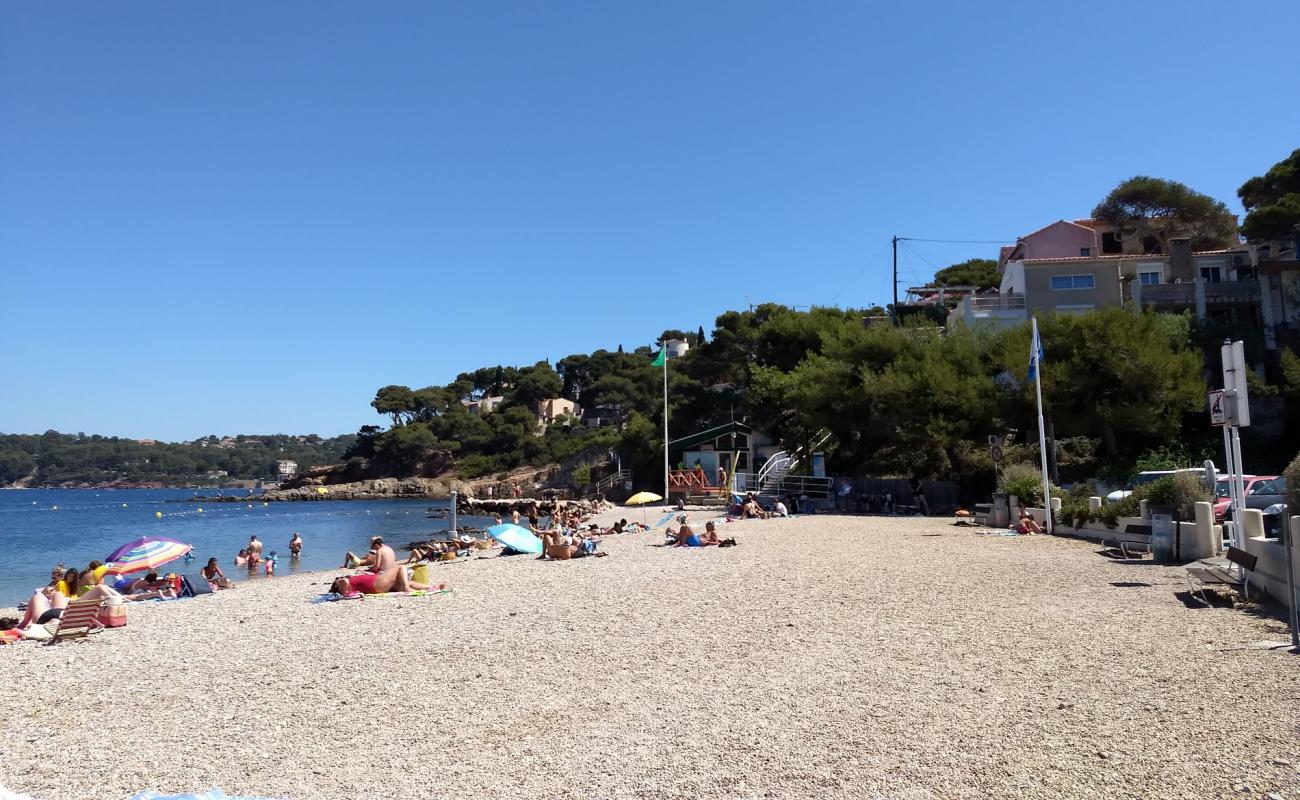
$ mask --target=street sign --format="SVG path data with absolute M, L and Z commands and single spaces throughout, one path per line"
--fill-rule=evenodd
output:
M 1218 390 L 1209 392 L 1209 406 L 1212 426 L 1222 426 L 1226 424 L 1227 418 L 1224 399 L 1226 393 L 1222 390 Z
M 1000 435 L 992 434 L 987 437 L 990 447 L 998 446 L 1002 441 Z
M 1226 407 L 1227 425 L 1247 428 L 1250 424 L 1249 401 L 1247 385 L 1247 376 L 1248 366 L 1245 359 L 1243 341 L 1225 342 L 1221 349 L 1224 381 L 1224 389 L 1233 393 L 1232 397 L 1235 402 L 1230 402 Z
M 997 445 L 993 445 L 990 452 L 992 460 L 996 463 L 1003 460 L 1003 450 L 1001 446 Z
M 1008 447 L 1012 445 L 1017 437 L 1018 433 L 1018 429 L 1013 428 L 1008 430 L 1003 440 L 1002 447 Z

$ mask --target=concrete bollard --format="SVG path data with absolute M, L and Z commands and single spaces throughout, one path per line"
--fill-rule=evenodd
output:
M 1214 522 L 1212 505 L 1208 502 L 1197 502 L 1194 507 L 1195 525 L 1182 524 L 1181 529 L 1181 551 L 1178 559 L 1187 561 L 1213 557 L 1217 551 L 1215 545 L 1216 528 Z
M 1240 520 L 1242 541 L 1245 542 L 1251 539 L 1264 536 L 1264 528 L 1262 511 L 1258 509 L 1245 509 L 1240 512 Z
M 1100 511 L 1103 503 L 1102 498 L 1094 496 L 1089 498 L 1089 511 L 1094 514 Z
M 1146 500 L 1139 500 L 1139 515 L 1142 520 L 1150 520 L 1150 515 L 1148 501 Z

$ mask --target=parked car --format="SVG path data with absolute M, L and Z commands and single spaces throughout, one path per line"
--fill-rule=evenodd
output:
M 1287 484 L 1285 478 L 1275 476 L 1267 480 L 1261 481 L 1248 488 L 1246 494 L 1246 504 L 1247 508 L 1262 510 L 1277 504 L 1287 504 Z
M 1263 512 L 1271 518 L 1276 517 L 1278 521 L 1285 516 L 1287 497 L 1287 485 L 1285 477 L 1271 476 L 1263 476 L 1247 487 L 1245 500 L 1247 509 L 1257 509 Z M 1275 524 L 1270 524 L 1270 520 L 1266 518 L 1266 529 L 1280 526 L 1280 521 Z M 1227 518 L 1232 519 L 1229 514 Z
M 1231 504 L 1231 492 L 1229 480 L 1226 476 L 1218 479 L 1215 489 L 1216 498 L 1213 505 L 1215 524 L 1220 524 L 1224 521 L 1226 512 Z M 1277 479 L 1279 476 L 1263 476 L 1245 475 L 1242 482 L 1248 495 L 1253 487 L 1263 482 Z
M 1204 477 L 1207 472 L 1202 468 L 1186 468 L 1175 470 L 1153 470 L 1141 472 L 1127 483 L 1125 488 L 1111 492 L 1104 498 L 1109 502 L 1114 502 L 1128 497 L 1136 487 L 1179 473 L 1191 473 Z

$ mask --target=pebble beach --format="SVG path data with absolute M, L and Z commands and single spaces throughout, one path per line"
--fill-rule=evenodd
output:
M 1091 543 L 1061 537 L 982 535 L 944 519 L 813 516 L 727 524 L 719 533 L 739 540 L 738 548 L 662 549 L 660 532 L 605 537 L 607 557 L 548 563 L 527 557 L 482 558 L 430 568 L 451 594 L 313 603 L 339 571 L 279 577 L 197 599 L 130 606 L 128 626 L 50 648 L 23 642 L 0 650 L 0 786 L 44 800 L 125 798 L 148 787 L 176 793 L 219 787 L 229 793 L 297 799 L 416 798 L 1133 798 L 1300 797 L 1300 659 L 1261 643 L 1287 640 L 1284 621 L 1253 608 L 1188 607 L 1182 568 L 1109 560 Z

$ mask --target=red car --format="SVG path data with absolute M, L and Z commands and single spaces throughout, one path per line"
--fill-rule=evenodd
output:
M 1227 510 L 1231 504 L 1229 484 L 1227 477 L 1220 477 L 1216 483 L 1216 499 L 1213 504 L 1214 518 L 1216 523 L 1220 524 L 1224 521 Z M 1244 475 L 1243 482 L 1246 493 L 1249 494 L 1252 487 L 1262 482 L 1274 480 L 1280 476 L 1262 476 Z

